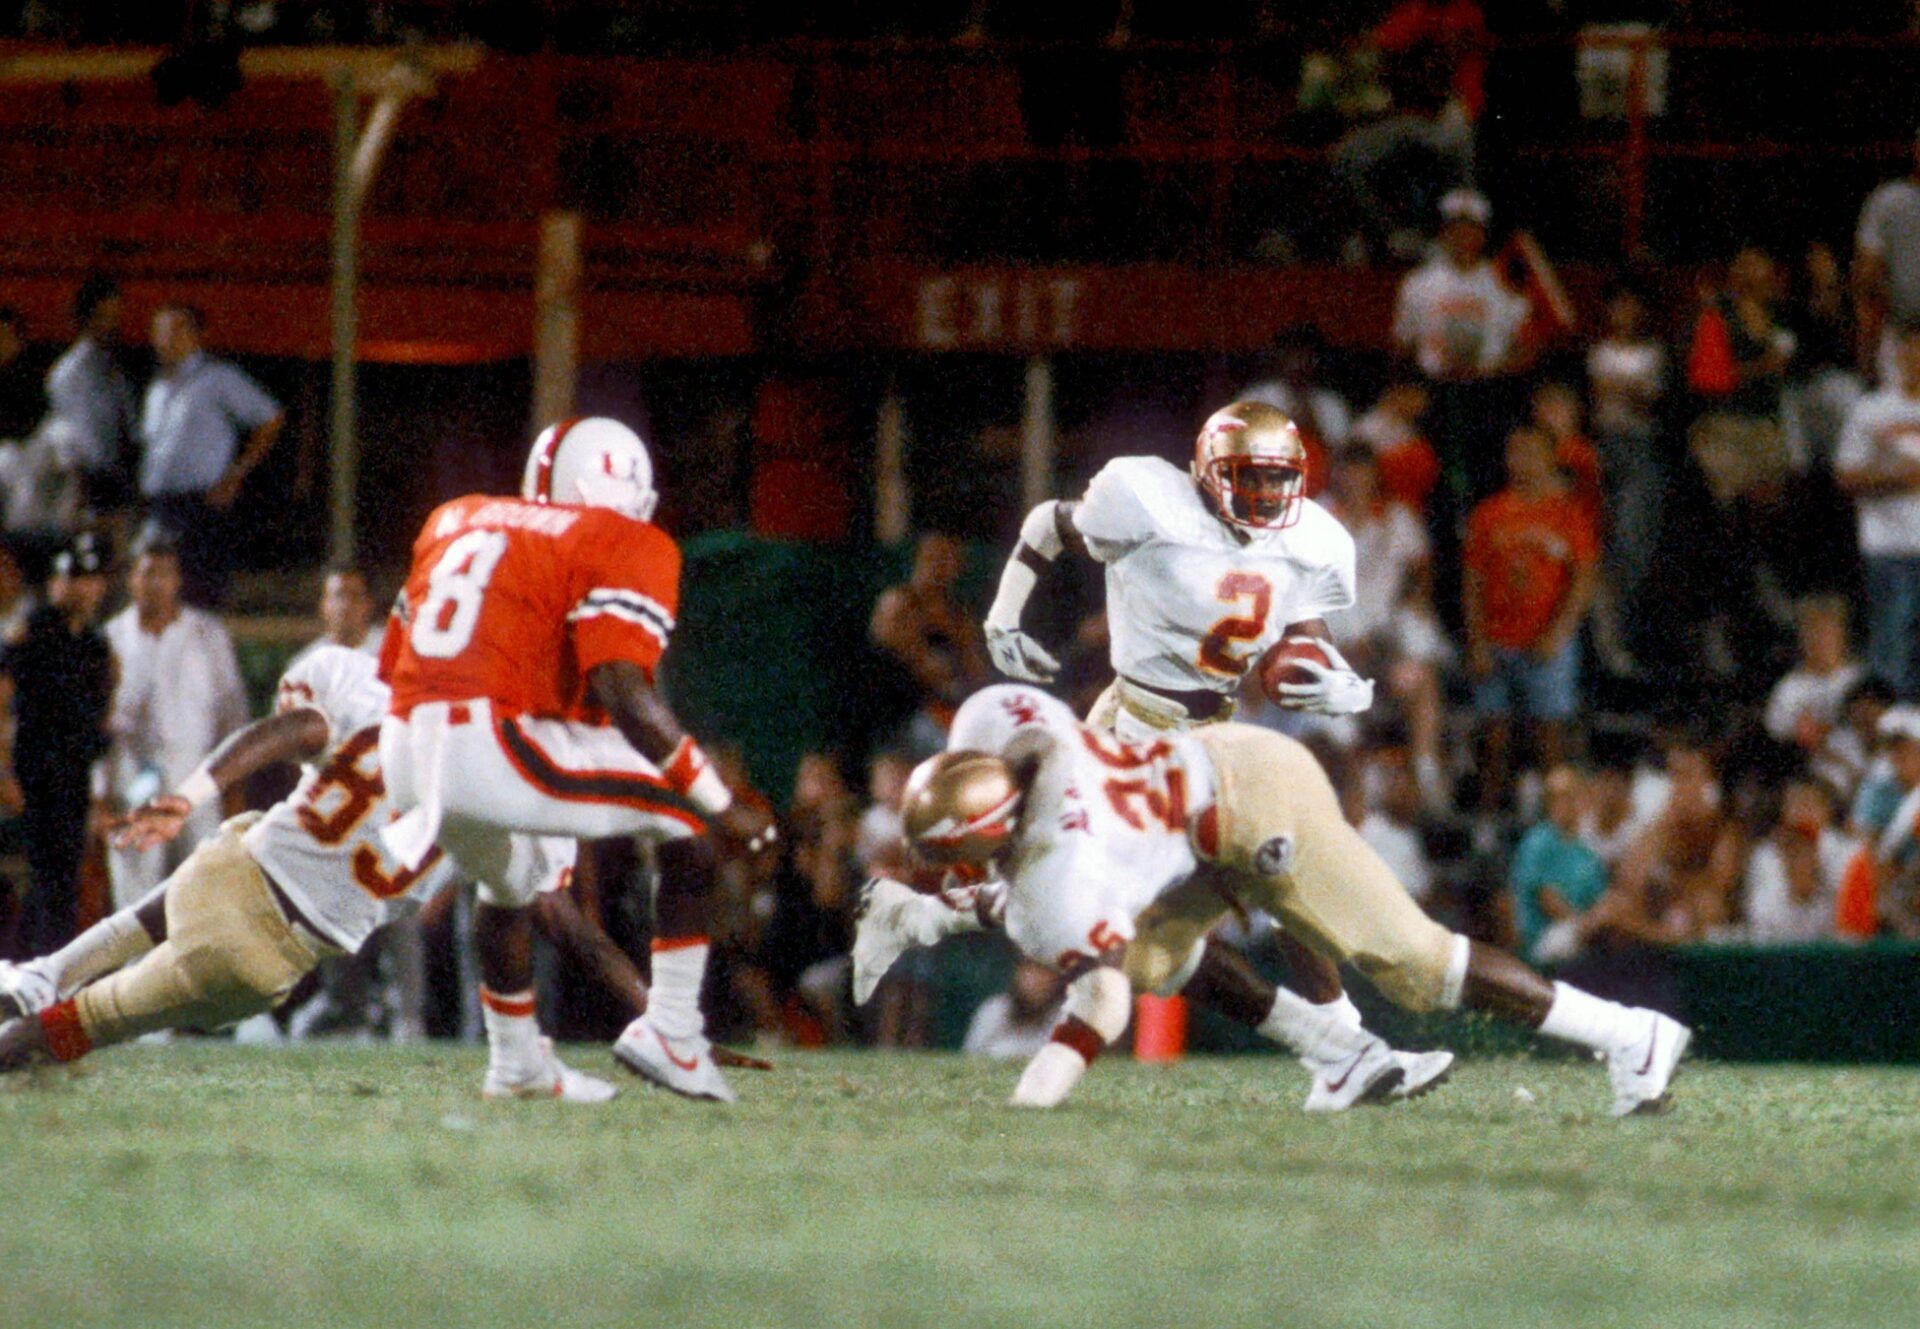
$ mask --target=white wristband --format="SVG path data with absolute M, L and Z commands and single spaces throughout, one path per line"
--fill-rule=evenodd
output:
M 711 764 L 702 767 L 686 791 L 686 797 L 708 816 L 717 816 L 733 804 L 733 793 Z
M 201 766 L 183 780 L 174 792 L 175 796 L 185 800 L 191 808 L 197 809 L 213 800 L 220 792 L 217 782 L 205 766 Z
M 1037 583 L 1037 574 L 1018 557 L 1009 559 L 1003 570 L 995 598 L 985 618 L 986 627 L 1017 632 L 1025 605 Z
M 671 786 L 678 790 L 703 813 L 711 817 L 725 811 L 733 802 L 732 792 L 697 743 L 689 736 L 683 738 L 663 766 L 662 772 Z

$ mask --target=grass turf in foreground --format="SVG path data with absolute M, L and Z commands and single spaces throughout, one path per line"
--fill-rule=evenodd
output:
M 744 1100 L 730 1111 L 689 1104 L 623 1079 L 623 1097 L 604 1109 L 479 1101 L 480 1054 L 466 1049 L 265 1049 L 191 1044 L 104 1053 L 83 1069 L 0 1088 L 0 1154 L 7 1179 L 0 1317 L 39 1329 L 100 1325 L 163 1326 L 928 1325 L 1776 1326 L 1914 1324 L 1920 1292 L 1920 1071 L 1690 1065 L 1670 1116 L 1611 1122 L 1600 1068 L 1571 1061 L 1476 1060 L 1424 1102 L 1321 1119 L 1299 1113 L 1304 1074 L 1277 1058 L 1204 1059 L 1162 1069 L 1104 1062 L 1063 1110 L 1027 1115 L 1000 1107 L 1018 1069 L 926 1055 L 788 1055 L 775 1075 L 735 1074 Z M 600 1050 L 575 1049 L 576 1065 L 616 1075 Z

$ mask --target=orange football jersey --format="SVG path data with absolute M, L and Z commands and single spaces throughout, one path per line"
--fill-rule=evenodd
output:
M 582 693 L 587 671 L 610 660 L 629 660 L 652 672 L 668 643 L 677 607 L 681 555 L 674 540 L 658 528 L 601 508 L 528 502 L 515 498 L 468 496 L 444 504 L 429 517 L 414 545 L 412 566 L 383 641 L 380 676 L 392 685 L 394 713 L 403 715 L 421 702 L 490 699 L 498 712 L 594 721 L 604 720 Z

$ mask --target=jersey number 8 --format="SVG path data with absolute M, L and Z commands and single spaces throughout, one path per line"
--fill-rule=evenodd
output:
M 415 615 L 410 635 L 413 648 L 422 658 L 447 659 L 458 655 L 470 644 L 481 610 L 485 589 L 508 544 L 505 533 L 478 529 L 462 535 L 449 545 L 428 576 L 428 594 Z

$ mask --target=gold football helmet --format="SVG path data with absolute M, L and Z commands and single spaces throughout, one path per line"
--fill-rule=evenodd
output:
M 928 864 L 951 867 L 983 867 L 1009 843 L 1024 795 L 1009 763 L 1000 757 L 976 751 L 959 750 L 941 753 L 921 763 L 910 775 L 902 797 L 902 817 L 906 841 L 915 855 Z
M 1240 526 L 1259 529 L 1276 529 L 1289 526 L 1298 518 L 1306 480 L 1307 453 L 1296 425 L 1283 411 L 1258 401 L 1239 401 L 1222 408 L 1209 417 L 1197 438 L 1192 474 L 1222 520 Z

